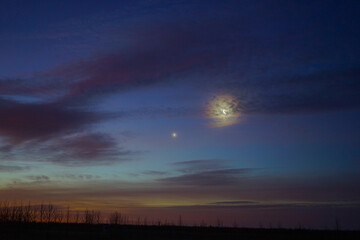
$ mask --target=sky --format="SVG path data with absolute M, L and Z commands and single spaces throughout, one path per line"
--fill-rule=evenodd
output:
M 227 226 L 234 222 L 247 227 L 270 226 L 326 228 L 335 228 L 337 220 L 344 229 L 359 229 L 360 201 L 360 14 L 360 1 L 295 1 L 226 1 L 160 1 L 84 1 L 0 0 L 0 201 L 50 202 L 60 206 L 70 205 L 73 210 L 96 209 L 106 212 L 119 211 L 133 217 L 176 220 L 181 215 L 185 224 L 214 223 L 220 218 Z

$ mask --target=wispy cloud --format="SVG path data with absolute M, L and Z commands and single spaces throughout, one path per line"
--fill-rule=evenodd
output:
M 43 153 L 47 153 L 48 156 L 46 160 L 57 164 L 68 166 L 97 165 L 105 165 L 123 161 L 132 160 L 132 155 L 136 152 L 130 152 L 132 151 L 122 149 L 115 140 L 107 134 L 95 133 L 86 133 L 84 134 L 77 134 L 63 137 L 58 139 L 52 140 L 48 147 L 42 148 Z
M 31 169 L 31 167 L 29 166 L 25 166 L 9 165 L 0 165 L 0 172 L 12 172 L 23 171 Z
M 87 181 L 89 180 L 100 179 L 101 177 L 97 175 L 87 174 L 58 174 L 60 175 L 56 175 L 56 177 L 61 179 L 64 180 L 78 180 L 83 181 L 81 180 Z
M 171 164 L 179 168 L 178 171 L 185 173 L 192 173 L 207 170 L 216 170 L 227 167 L 226 162 L 227 164 L 227 161 L 222 159 L 201 159 L 197 160 L 193 160 L 183 161 L 173 163 Z
M 45 175 L 29 175 L 31 176 L 27 176 L 27 178 L 33 181 L 38 182 L 46 182 L 50 181 L 50 177 Z
M 259 202 L 253 201 L 242 200 L 238 200 L 236 201 L 223 201 L 210 203 L 210 205 L 229 205 L 231 206 L 236 205 L 251 204 L 255 204 Z
M 159 171 L 150 170 L 142 172 L 143 174 L 148 175 L 156 176 L 160 176 L 168 174 L 168 173 L 164 171 Z
M 222 186 L 230 184 L 234 184 L 238 182 L 242 177 L 247 175 L 253 171 L 253 169 L 242 168 L 244 169 L 227 169 L 207 171 L 203 171 L 190 174 L 186 174 L 178 176 L 159 179 L 160 182 L 168 184 L 182 185 L 189 186 Z

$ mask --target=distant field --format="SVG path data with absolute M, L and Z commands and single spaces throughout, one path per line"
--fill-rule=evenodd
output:
M 271 239 L 282 239 L 290 240 L 303 239 L 308 240 L 312 239 L 316 240 L 323 239 L 329 240 L 334 239 L 345 240 L 349 239 L 360 240 L 360 231 L 331 231 L 309 230 L 266 229 L 229 228 L 213 227 L 190 227 L 168 226 L 136 226 L 132 225 L 84 224 L 45 223 L 4 223 L 0 225 L 0 240 L 34 239 L 41 240 L 46 239 L 57 240 L 100 239 L 149 240 L 181 240 L 210 240 L 214 239 L 225 240 L 239 239 L 244 240 Z

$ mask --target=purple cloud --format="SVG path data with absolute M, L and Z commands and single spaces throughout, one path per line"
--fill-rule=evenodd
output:
M 118 144 L 116 140 L 107 134 L 97 133 L 84 133 L 82 134 L 77 134 L 52 140 L 48 147 L 42 148 L 41 151 L 48 156 L 45 160 L 56 164 L 68 166 L 97 165 L 104 165 L 131 160 L 134 152 L 122 149 Z
M 30 140 L 45 140 L 54 136 L 77 131 L 87 124 L 93 123 L 101 119 L 101 116 L 94 113 L 76 109 L 70 109 L 62 105 L 53 103 L 43 104 L 32 103 L 26 104 L 0 99 L 0 135 L 8 138 L 10 142 L 17 144 Z

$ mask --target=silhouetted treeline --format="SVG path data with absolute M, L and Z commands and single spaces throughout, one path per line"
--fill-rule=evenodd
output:
M 124 239 L 145 240 L 143 239 L 166 240 L 170 239 L 177 240 L 208 240 L 265 239 L 294 239 L 292 240 L 301 239 L 324 239 L 328 240 L 337 239 L 345 240 L 360 239 L 360 231 L 341 231 L 335 230 L 331 231 L 307 230 L 302 228 L 294 229 L 281 229 L 261 228 L 255 229 L 243 228 L 239 228 L 235 222 L 232 228 L 222 226 L 223 222 L 218 218 L 213 226 L 206 224 L 204 221 L 196 226 L 183 226 L 183 220 L 180 215 L 176 223 L 166 220 L 157 220 L 137 217 L 132 219 L 128 216 L 119 212 L 114 212 L 106 216 L 102 216 L 100 211 L 88 210 L 79 211 L 73 210 L 69 207 L 63 207 L 50 204 L 43 204 L 35 205 L 19 203 L 0 202 L 0 240 L 28 239 L 33 239 L 40 240 L 44 239 L 61 240 L 65 239 L 70 240 L 74 239 L 78 240 L 105 239 Z
M 179 215 L 179 220 L 174 222 L 167 219 L 149 219 L 145 217 L 141 217 L 131 218 L 127 215 L 116 211 L 105 216 L 99 211 L 93 210 L 72 210 L 69 206 L 65 208 L 64 207 L 51 204 L 45 204 L 33 205 L 30 203 L 24 204 L 21 202 L 19 203 L 4 201 L 0 203 L 0 223 L 8 223 L 12 222 L 17 223 L 67 223 L 90 224 L 99 224 L 104 223 L 114 225 L 139 225 L 145 226 L 149 225 L 164 226 L 182 226 L 182 219 Z M 222 221 L 218 220 L 215 226 L 219 227 L 223 226 Z M 203 220 L 200 226 L 208 226 Z
M 45 204 L 35 205 L 19 203 L 12 203 L 5 201 L 0 203 L 0 223 L 14 222 L 19 223 L 32 223 L 36 222 L 41 223 L 74 223 L 97 224 L 102 223 L 102 220 L 100 211 L 89 210 L 79 211 L 72 211 L 69 207 L 65 208 L 51 204 Z
M 141 217 L 131 218 L 127 215 L 116 211 L 105 216 L 102 215 L 100 211 L 92 210 L 72 210 L 69 206 L 65 208 L 64 207 L 51 204 L 44 204 L 32 205 L 31 203 L 23 204 L 21 201 L 20 203 L 4 201 L 0 203 L 0 223 L 66 223 L 89 224 L 99 224 L 104 223 L 114 225 L 152 225 L 163 226 L 176 225 L 176 223 L 166 220 L 154 219 L 148 220 L 146 217 L 142 218 Z M 178 224 L 182 224 L 180 216 L 180 220 Z
M 69 206 L 65 207 L 51 204 L 52 203 L 44 204 L 32 204 L 29 202 L 25 204 L 21 202 L 19 203 L 15 202 L 3 201 L 0 204 L 0 223 L 62 223 L 85 224 L 99 224 L 122 225 L 151 226 L 184 226 L 183 220 L 180 214 L 177 220 L 173 221 L 166 219 L 149 219 L 146 217 L 135 217 L 131 218 L 127 215 L 117 211 L 104 215 L 102 215 L 100 211 L 87 209 L 83 210 L 75 210 L 70 208 Z M 225 227 L 240 228 L 242 227 L 235 221 L 230 224 L 225 225 L 221 219 L 217 218 L 213 223 L 207 223 L 203 220 L 197 224 L 195 223 L 191 226 L 198 227 L 214 227 L 221 228 Z M 341 231 L 339 221 L 336 217 L 333 230 Z M 282 229 L 281 222 L 275 228 L 270 224 L 267 229 Z M 293 229 L 299 230 L 308 230 L 304 227 L 300 225 Z M 266 229 L 261 223 L 260 222 L 258 229 Z

